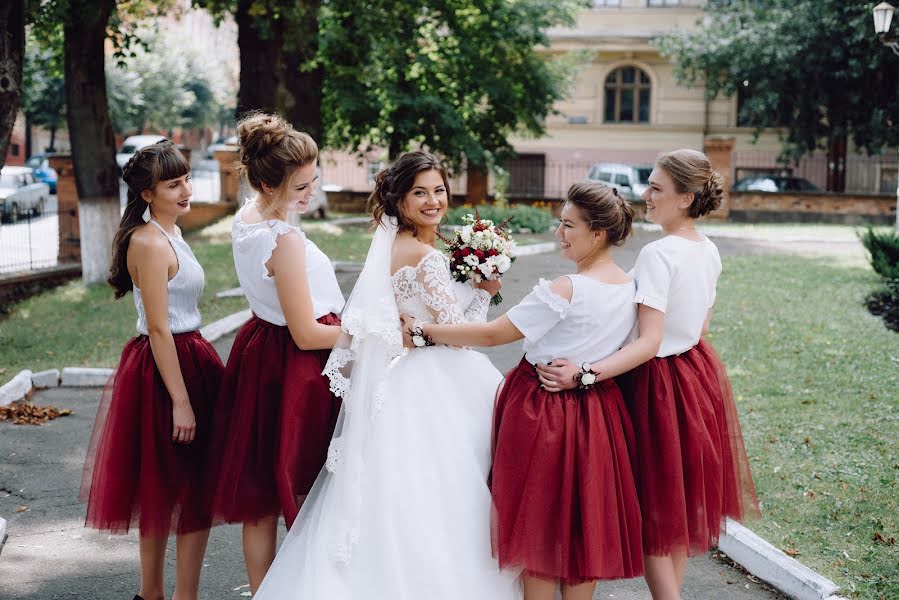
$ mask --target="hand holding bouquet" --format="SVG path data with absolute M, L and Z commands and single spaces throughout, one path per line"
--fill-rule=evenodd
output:
M 475 215 L 469 214 L 463 217 L 463 226 L 455 232 L 452 238 L 443 240 L 449 245 L 451 274 L 457 280 L 463 282 L 471 280 L 477 283 L 498 278 L 508 270 L 515 258 L 515 244 L 502 224 L 498 225 L 487 219 L 482 219 Z M 491 300 L 491 304 L 498 304 L 503 301 L 501 294 L 497 293 Z

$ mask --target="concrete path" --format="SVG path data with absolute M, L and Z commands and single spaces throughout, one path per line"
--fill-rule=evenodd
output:
M 32 400 L 38 404 L 73 409 L 73 414 L 38 427 L 0 423 L 0 515 L 8 520 L 8 540 L 0 555 L 0 597 L 4 600 L 47 600 L 85 598 L 96 600 L 128 600 L 137 592 L 139 579 L 138 542 L 136 531 L 124 537 L 83 529 L 84 509 L 77 499 L 85 453 L 100 393 L 98 389 L 61 388 L 37 393 Z M 782 597 L 711 555 L 692 559 L 688 564 L 683 598 L 699 600 L 768 600 Z M 214 528 L 209 543 L 201 587 L 201 598 L 211 600 L 239 599 L 248 593 L 238 525 Z M 503 293 L 507 303 L 492 309 L 491 316 L 499 315 L 526 294 L 540 277 L 551 278 L 570 271 L 570 266 L 554 253 L 520 258 L 505 278 Z M 650 596 L 642 579 L 600 583 L 594 599 L 648 600 Z M 519 362 L 521 354 L 520 343 L 485 352 L 503 372 Z M 634 241 L 617 253 L 617 259 L 624 268 L 631 267 L 641 246 L 658 235 L 639 231 Z M 721 254 L 766 251 L 762 245 L 720 239 Z M 167 580 L 171 591 L 174 568 L 174 538 L 170 539 L 167 560 Z M 225 359 L 234 337 L 228 335 L 215 345 Z M 347 294 L 357 274 L 340 274 L 341 285 Z

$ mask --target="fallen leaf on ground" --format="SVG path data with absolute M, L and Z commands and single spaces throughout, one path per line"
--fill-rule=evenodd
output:
M 798 556 L 802 553 L 800 551 L 794 548 L 786 548 L 782 550 L 786 555 L 793 557 Z
M 45 422 L 59 417 L 71 415 L 73 410 L 67 409 L 60 409 L 50 406 L 39 406 L 26 402 L 21 403 L 16 403 L 6 407 L 0 407 L 0 421 L 10 421 L 14 424 L 19 425 L 27 424 L 36 425 L 41 425 Z
M 27 506 L 21 506 L 17 508 L 16 511 L 18 513 L 26 512 L 30 510 Z
M 889 546 L 895 545 L 896 542 L 895 537 L 891 536 L 885 538 L 881 532 L 877 531 L 872 535 L 872 540 Z

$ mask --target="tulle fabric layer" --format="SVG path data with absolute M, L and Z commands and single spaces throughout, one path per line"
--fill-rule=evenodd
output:
M 118 367 L 106 385 L 99 404 L 82 480 L 81 499 L 87 503 L 86 527 L 126 534 L 137 522 L 142 536 L 163 536 L 203 530 L 210 526 L 210 517 L 204 502 L 203 484 L 208 473 L 205 464 L 212 414 L 218 394 L 223 366 L 213 346 L 196 331 L 173 335 L 180 366 L 196 421 L 196 436 L 192 444 L 177 444 L 172 441 L 172 402 L 156 366 L 148 336 L 139 336 L 128 342 L 123 350 Z
M 681 551 L 691 555 L 701 554 L 717 544 L 724 517 L 730 517 L 738 521 L 760 514 L 730 384 L 723 365 L 710 344 L 701 340 L 698 345 L 679 355 L 652 359 L 620 379 L 621 389 L 631 414 L 636 434 L 637 484 L 644 524 L 643 544 L 646 554 L 659 556 Z
M 283 514 L 289 528 L 324 463 L 341 402 L 330 392 L 327 380 L 321 374 L 329 354 L 327 350 L 303 351 L 296 346 L 287 327 L 275 325 L 254 316 L 238 330 L 226 367 L 213 426 L 213 435 L 210 447 L 210 465 L 218 465 L 209 487 L 209 501 L 215 522 L 254 522 L 266 517 Z M 340 325 L 339 317 L 330 314 L 318 319 L 321 324 Z
M 575 584 L 593 580 L 637 577 L 643 572 L 640 512 L 631 465 L 634 433 L 618 387 L 608 380 L 586 389 L 552 394 L 541 389 L 533 366 L 525 360 L 509 373 L 497 400 L 494 422 L 494 457 L 491 486 L 495 510 L 493 522 L 494 553 L 504 569 L 522 569 L 526 574 Z

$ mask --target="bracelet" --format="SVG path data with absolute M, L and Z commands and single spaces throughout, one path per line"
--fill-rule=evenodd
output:
M 421 348 L 421 347 L 434 346 L 435 344 L 430 336 L 426 335 L 423 330 L 420 326 L 415 326 L 412 331 L 412 341 L 414 346 Z
M 583 362 L 580 367 L 580 371 L 574 378 L 578 385 L 578 389 L 585 389 L 595 384 L 597 380 L 598 373 L 594 371 L 590 362 Z

